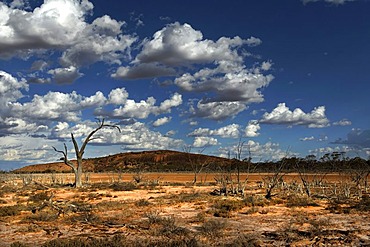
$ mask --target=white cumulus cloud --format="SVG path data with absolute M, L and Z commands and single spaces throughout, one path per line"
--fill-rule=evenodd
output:
M 258 68 L 247 68 L 244 63 L 245 53 L 241 51 L 243 46 L 255 46 L 261 44 L 261 40 L 255 37 L 244 39 L 237 36 L 232 38 L 222 37 L 215 41 L 204 38 L 201 31 L 195 29 L 190 25 L 176 22 L 166 26 L 155 33 L 151 39 L 145 41 L 139 53 L 129 66 L 120 66 L 111 77 L 122 79 L 134 79 L 165 76 L 175 76 L 174 83 L 183 90 L 189 92 L 195 92 L 201 94 L 206 92 L 213 97 L 201 101 L 194 109 L 197 117 L 202 117 L 217 120 L 234 116 L 246 109 L 248 104 L 261 102 L 264 100 L 261 89 L 268 86 L 274 77 L 261 73 L 270 70 L 272 63 L 268 61 L 263 62 Z M 220 114 L 220 108 L 226 108 L 231 110 L 224 111 Z M 187 72 L 183 73 L 185 67 Z M 198 69 L 200 64 L 202 68 Z M 216 107 L 210 105 L 217 105 Z
M 20 1 L 12 2 L 10 6 L 0 1 L 0 58 L 6 59 L 17 56 L 23 58 L 27 58 L 44 54 L 54 53 L 61 57 L 59 60 L 62 67 L 49 70 L 49 72 L 57 83 L 70 83 L 82 76 L 77 70 L 82 66 L 86 66 L 100 61 L 112 64 L 121 64 L 121 58 L 129 57 L 130 47 L 138 39 L 133 35 L 124 35 L 122 29 L 124 22 L 115 20 L 106 15 L 97 18 L 90 23 L 86 21 L 86 17 L 90 16 L 94 7 L 92 3 L 87 0 L 45 0 L 42 5 L 32 10 L 25 8 L 14 8 L 22 6 L 24 2 Z M 32 69 L 42 69 L 46 67 L 35 64 Z
M 202 147 L 214 146 L 219 144 L 217 139 L 212 137 L 198 136 L 194 138 L 193 147 L 201 148 Z
M 257 120 L 252 120 L 248 122 L 248 124 L 245 129 L 245 136 L 248 137 L 255 137 L 259 135 L 260 126 Z
M 212 130 L 208 128 L 200 128 L 196 129 L 192 132 L 187 135 L 190 136 L 199 137 L 202 136 L 204 137 L 209 136 L 219 136 L 223 138 L 237 138 L 240 136 L 240 132 L 239 130 L 240 126 L 237 124 L 232 124 L 225 126 L 218 129 Z
M 267 112 L 263 114 L 262 118 L 259 123 L 272 124 L 298 125 L 304 125 L 310 128 L 320 128 L 329 126 L 329 121 L 325 114 L 325 106 L 320 106 L 315 108 L 309 113 L 305 113 L 299 108 L 297 108 L 292 111 L 284 104 L 286 103 L 281 103 L 270 113 Z
M 164 118 L 160 118 L 156 120 L 153 122 L 153 126 L 156 127 L 161 126 L 170 122 L 172 118 L 170 117 L 162 117 Z
M 342 119 L 342 120 L 335 122 L 333 122 L 333 125 L 336 126 L 347 126 L 352 125 L 352 122 L 350 120 L 346 119 Z

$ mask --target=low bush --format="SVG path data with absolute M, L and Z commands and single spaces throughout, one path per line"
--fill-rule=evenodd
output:
M 300 207 L 317 206 L 321 206 L 313 200 L 313 199 L 306 196 L 297 196 L 293 195 L 288 197 L 288 201 L 286 202 L 286 206 L 289 207 Z
M 347 201 L 343 201 L 336 199 L 332 199 L 331 201 L 330 199 L 326 208 L 326 210 L 328 210 L 332 213 L 340 214 L 344 213 L 346 214 L 350 213 L 351 209 L 351 207 L 349 206 Z
M 226 218 L 230 217 L 232 212 L 237 211 L 245 207 L 245 203 L 243 201 L 239 200 L 232 200 L 226 199 L 228 200 L 220 200 L 216 202 L 213 206 L 213 210 L 212 211 L 214 216 L 219 217 L 226 217 Z
M 256 236 L 249 234 L 242 234 L 240 235 L 239 235 L 229 243 L 227 243 L 223 246 L 228 247 L 257 247 L 262 246 L 262 241 Z
M 31 222 L 35 221 L 44 222 L 50 222 L 55 220 L 58 218 L 58 214 L 54 213 L 56 212 L 45 211 L 41 211 L 34 214 L 26 216 L 24 220 L 26 222 Z
M 351 207 L 352 208 L 358 211 L 364 212 L 365 211 L 370 211 L 370 199 L 369 195 L 365 195 L 357 202 L 352 204 Z
M 134 183 L 128 182 L 124 182 L 126 183 L 115 183 L 110 186 L 109 187 L 114 191 L 132 191 L 138 188 L 137 187 Z
M 140 207 L 149 206 L 151 204 L 148 200 L 144 199 L 141 199 L 137 201 L 136 200 L 135 205 Z
M 36 203 L 39 203 L 49 199 L 50 197 L 47 192 L 41 192 L 39 193 L 33 194 L 29 196 L 29 201 Z
M 96 208 L 100 211 L 113 210 L 121 210 L 127 208 L 127 204 L 121 201 L 103 201 L 96 204 Z
M 11 216 L 19 215 L 21 211 L 26 210 L 26 207 L 23 205 L 14 205 L 10 206 L 4 206 L 0 207 L 0 217 Z
M 220 236 L 222 235 L 222 231 L 225 230 L 225 229 L 227 225 L 227 221 L 223 219 L 212 219 L 205 221 L 200 228 L 200 232 L 210 237 L 215 237 Z

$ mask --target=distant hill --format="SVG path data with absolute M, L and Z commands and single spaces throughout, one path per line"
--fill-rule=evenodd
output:
M 207 155 L 182 152 L 167 150 L 158 150 L 156 151 L 149 151 L 121 153 L 102 157 L 85 159 L 83 162 L 84 171 L 97 172 L 134 172 L 138 171 L 155 172 L 166 172 L 193 171 L 192 166 L 206 164 L 206 170 L 217 171 L 235 171 L 239 164 L 240 171 L 265 172 L 275 172 L 282 162 L 283 164 L 283 172 L 297 172 L 297 157 L 287 158 L 283 158 L 282 160 L 274 162 L 265 162 L 251 163 Z M 328 172 L 335 172 L 368 171 L 370 174 L 370 160 L 366 160 L 356 157 L 351 159 L 341 160 L 316 161 L 301 160 L 298 162 L 305 172 L 315 172 L 319 171 Z M 12 171 L 16 173 L 39 173 L 62 172 L 72 172 L 71 168 L 66 165 L 62 162 L 57 162 L 53 163 L 31 165 Z M 251 164 L 250 168 L 247 164 Z
M 213 170 L 217 170 L 217 168 L 229 165 L 232 161 L 228 159 L 212 156 L 167 150 L 158 150 L 156 151 L 130 152 L 111 155 L 103 157 L 84 159 L 83 164 L 84 171 L 97 172 L 116 172 L 120 171 L 131 172 L 137 171 L 138 169 L 148 171 L 192 171 L 192 165 L 197 164 L 207 164 L 208 167 Z M 62 162 L 56 162 L 54 163 L 29 165 L 13 171 L 17 173 L 36 173 L 59 172 L 71 172 L 71 168 L 66 165 Z

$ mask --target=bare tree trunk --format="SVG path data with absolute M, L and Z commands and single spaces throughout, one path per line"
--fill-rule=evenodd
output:
M 80 158 L 77 160 L 78 166 L 75 173 L 75 187 L 77 188 L 82 187 L 82 176 L 83 172 L 82 163 L 82 158 Z
M 71 133 L 71 137 L 74 147 L 77 160 L 77 165 L 70 161 L 69 161 L 68 157 L 67 148 L 66 144 L 64 142 L 64 151 L 60 150 L 57 150 L 54 146 L 53 148 L 55 151 L 63 154 L 63 157 L 60 159 L 63 160 L 65 164 L 72 168 L 75 176 L 75 188 L 82 187 L 82 175 L 83 173 L 82 160 L 85 149 L 88 143 L 92 140 L 96 132 L 105 127 L 116 128 L 121 132 L 120 128 L 116 125 L 105 124 L 104 119 L 102 120 L 98 120 L 99 122 L 98 121 L 99 126 L 88 134 L 86 138 L 83 142 L 81 148 L 78 147 L 78 144 L 73 134 L 74 133 Z

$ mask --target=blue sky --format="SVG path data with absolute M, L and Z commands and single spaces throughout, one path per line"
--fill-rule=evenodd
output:
M 122 152 L 163 149 L 184 150 L 184 146 L 191 146 L 193 151 L 219 156 L 235 155 L 236 146 L 241 139 L 245 144 L 245 150 L 250 149 L 254 161 L 279 159 L 288 155 L 304 157 L 309 154 L 320 156 L 328 152 L 345 151 L 350 156 L 358 155 L 367 158 L 370 154 L 369 56 L 370 52 L 370 2 L 357 0 L 297 0 L 275 1 L 271 0 L 193 1 L 180 2 L 176 1 L 51 0 L 39 1 L 16 0 L 0 2 L 0 169 L 11 169 L 25 165 L 59 160 L 51 146 L 62 148 L 65 142 L 73 159 L 70 133 L 81 139 L 97 126 L 95 118 L 102 118 L 121 127 L 122 133 L 105 128 L 87 148 L 85 157 L 95 157 Z

